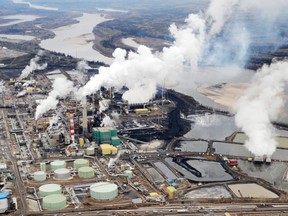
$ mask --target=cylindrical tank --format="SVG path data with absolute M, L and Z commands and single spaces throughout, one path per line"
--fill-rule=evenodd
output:
M 8 208 L 8 200 L 7 198 L 9 194 L 9 192 L 3 191 L 5 192 L 1 192 L 0 195 L 0 213 L 5 213 Z
M 84 139 L 83 138 L 79 138 L 79 143 L 80 147 L 83 147 L 84 145 Z
M 46 163 L 42 163 L 44 162 L 40 163 L 40 170 L 46 172 Z
M 95 150 L 94 147 L 88 147 L 86 150 L 86 155 L 94 155 L 95 154 Z
M 61 169 L 56 169 L 54 172 L 54 177 L 59 180 L 66 180 L 70 178 L 70 170 L 66 168 L 59 168 Z
M 43 198 L 43 208 L 51 211 L 56 210 L 64 209 L 66 206 L 66 197 L 61 194 L 51 194 L 53 195 L 49 195 Z
M 99 182 L 90 186 L 90 195 L 93 199 L 98 200 L 110 200 L 116 198 L 118 195 L 118 187 L 116 184 L 107 182 Z
M 39 194 L 41 198 L 45 197 L 49 195 L 56 194 L 61 194 L 61 186 L 57 184 L 45 184 L 47 185 L 43 185 L 39 187 Z
M 124 175 L 128 177 L 132 177 L 133 176 L 133 172 L 130 170 L 126 170 L 125 172 L 124 170 Z
M 82 167 L 88 167 L 89 165 L 89 161 L 86 159 L 76 159 L 73 163 L 75 169 L 77 170 Z
M 80 167 L 78 170 L 78 174 L 80 178 L 90 178 L 94 177 L 94 169 L 91 167 Z
M 57 160 L 55 161 L 54 161 L 50 163 L 51 169 L 52 171 L 56 171 L 54 170 L 61 168 L 66 168 L 66 162 L 65 161 Z
M 46 173 L 43 171 L 36 171 L 38 172 L 34 172 L 34 180 L 37 181 L 45 181 L 46 179 Z

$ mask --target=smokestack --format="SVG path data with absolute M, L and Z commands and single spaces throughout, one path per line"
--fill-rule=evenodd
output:
M 86 97 L 85 95 L 82 99 L 83 108 L 83 112 L 82 114 L 83 118 L 82 122 L 83 128 L 83 135 L 85 136 L 87 134 L 88 130 L 87 114 L 87 102 Z
M 72 112 L 70 112 L 70 132 L 72 144 L 76 143 L 75 142 L 75 135 L 74 120 L 74 113 Z

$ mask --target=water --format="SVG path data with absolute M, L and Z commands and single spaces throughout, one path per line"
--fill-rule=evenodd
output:
M 97 8 L 97 10 L 106 12 L 121 13 L 127 13 L 130 11 L 126 10 L 122 10 L 110 8 Z
M 191 130 L 185 135 L 185 137 L 198 139 L 199 138 L 209 140 L 225 140 L 225 136 L 226 137 L 230 135 L 238 129 L 236 128 L 234 118 L 229 117 L 221 115 L 213 114 L 206 114 L 204 115 L 193 115 L 188 117 L 188 119 L 192 122 L 191 126 Z
M 30 8 L 44 10 L 48 10 L 57 11 L 58 9 L 59 8 L 52 7 L 42 6 L 33 4 L 27 1 L 19 0 L 12 0 L 13 3 L 18 4 L 22 4 L 29 5 Z
M 56 35 L 54 38 L 41 41 L 40 46 L 43 48 L 48 50 L 66 54 L 78 58 L 82 58 L 86 60 L 93 61 L 99 61 L 103 62 L 107 64 L 111 64 L 113 60 L 112 58 L 108 58 L 97 51 L 93 49 L 93 44 L 94 36 L 92 33 L 94 27 L 100 23 L 107 21 L 108 19 L 103 17 L 99 14 L 92 14 L 84 13 L 82 17 L 76 18 L 79 23 L 67 26 L 62 27 L 52 30 Z
M 215 149 L 215 153 L 218 154 L 226 155 L 230 156 L 249 157 L 254 157 L 254 156 L 251 152 L 247 150 L 245 146 L 241 144 L 219 142 L 215 142 L 214 141 L 213 146 Z M 271 157 L 272 160 L 288 161 L 287 155 L 288 153 L 288 149 L 276 149 L 276 150 Z
M 194 152 L 199 152 L 203 153 L 207 151 L 208 145 L 208 143 L 204 141 L 180 141 L 179 143 L 179 147 L 176 147 L 175 150 L 187 151 Z
M 249 176 L 256 177 L 263 179 L 277 186 L 281 184 L 283 180 L 283 176 L 285 175 L 287 167 L 287 164 L 283 162 L 273 162 L 270 164 L 264 164 L 266 163 L 261 164 L 257 164 L 243 160 L 239 160 L 238 162 L 238 166 L 244 174 L 245 173 L 249 175 Z
M 0 38 L 5 38 L 15 40 L 31 40 L 35 39 L 35 37 L 27 35 L 16 35 L 4 34 L 0 34 Z
M 5 19 L 13 19 L 13 21 L 10 21 L 6 23 L 0 24 L 0 27 L 8 26 L 17 24 L 25 22 L 30 22 L 35 20 L 41 17 L 39 16 L 33 15 L 21 14 L 17 14 L 19 15 L 15 15 L 3 16 L 0 18 Z
M 178 178 L 166 165 L 161 162 L 157 162 L 153 164 L 165 175 L 167 179 L 176 179 Z
M 164 179 L 157 170 L 152 167 L 148 168 L 147 170 L 156 183 L 160 183 L 164 182 Z
M 200 160 L 187 160 L 187 164 L 199 171 L 202 175 L 199 177 L 195 175 L 191 172 L 182 166 L 181 166 L 174 162 L 172 158 L 166 158 L 165 161 L 171 166 L 184 176 L 184 178 L 186 178 L 192 181 L 201 182 L 213 182 L 226 181 L 233 180 L 233 177 L 229 174 L 225 170 L 220 163 L 212 161 Z
M 215 149 L 215 153 L 218 154 L 233 156 L 248 157 L 253 157 L 253 154 L 247 150 L 245 146 L 240 144 L 226 143 L 219 142 L 215 142 L 214 141 L 213 146 Z
M 141 45 L 139 44 L 132 39 L 134 38 L 123 38 L 122 41 L 122 43 L 126 45 L 134 48 L 137 48 Z
M 57 78 L 66 78 L 66 76 L 62 74 L 54 74 L 50 75 L 47 75 L 48 79 L 53 80 Z

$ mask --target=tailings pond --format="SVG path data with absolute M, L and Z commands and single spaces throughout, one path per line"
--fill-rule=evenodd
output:
M 180 142 L 176 144 L 175 150 L 188 151 L 192 152 L 196 152 L 205 153 L 207 150 L 208 146 L 208 142 L 204 141 L 180 141 Z
M 203 158 L 170 158 L 170 157 L 165 159 L 166 162 L 172 167 L 180 173 L 186 178 L 192 181 L 197 182 L 217 182 L 233 180 L 233 178 L 219 162 L 213 161 L 209 161 Z

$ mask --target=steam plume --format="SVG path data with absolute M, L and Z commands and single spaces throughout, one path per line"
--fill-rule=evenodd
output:
M 210 5 L 205 13 L 193 14 L 189 15 L 183 26 L 177 27 L 174 23 L 170 26 L 169 30 L 174 39 L 172 46 L 163 49 L 162 52 L 152 54 L 151 50 L 147 47 L 141 45 L 136 52 L 127 52 L 121 49 L 116 49 L 113 55 L 116 58 L 110 67 L 101 67 L 98 74 L 93 77 L 84 87 L 79 90 L 79 97 L 90 94 L 98 90 L 101 86 L 121 88 L 124 85 L 130 89 L 122 97 L 130 103 L 139 103 L 149 101 L 155 94 L 157 85 L 161 85 L 165 82 L 174 81 L 176 84 L 187 78 L 191 80 L 191 84 L 197 82 L 197 76 L 190 77 L 198 68 L 199 64 L 244 66 L 246 61 L 249 57 L 249 48 L 254 39 L 250 33 L 257 34 L 259 29 L 255 30 L 256 26 L 264 26 L 258 24 L 263 20 L 264 14 L 268 14 L 272 15 L 265 18 L 265 24 L 269 37 L 278 38 L 278 32 L 272 37 L 269 30 L 279 17 L 285 15 L 284 9 L 286 4 L 284 0 L 276 0 L 276 2 L 271 0 L 256 1 L 244 0 L 212 0 Z M 210 79 L 211 80 L 218 74 L 211 74 Z M 270 12 L 270 8 L 274 8 L 277 12 Z
M 125 58 L 127 54 L 125 50 L 117 48 L 112 55 L 116 58 L 110 67 L 99 67 L 99 73 L 90 79 L 84 87 L 80 88 L 78 94 L 82 97 L 90 94 L 100 89 L 101 86 L 110 87 L 114 86 L 119 89 L 123 86 L 128 86 L 129 90 L 123 94 L 123 99 L 128 101 L 130 103 L 140 103 L 149 101 L 156 94 L 157 85 L 162 85 L 164 79 L 176 77 L 179 70 L 181 71 L 184 63 L 193 67 L 197 67 L 198 62 L 205 39 L 205 22 L 199 15 L 190 15 L 186 20 L 186 24 L 178 29 L 173 23 L 170 28 L 170 32 L 174 36 L 175 40 L 171 47 L 163 49 L 163 52 L 153 55 L 150 49 L 145 46 L 139 46 L 137 52 L 129 52 L 127 60 Z
M 111 127 L 116 125 L 116 122 L 107 115 L 106 114 L 102 121 L 100 126 L 103 127 Z
M 36 120 L 40 117 L 46 112 L 51 109 L 55 109 L 57 106 L 59 97 L 60 98 L 64 98 L 68 96 L 68 94 L 75 91 L 73 84 L 74 83 L 66 78 L 64 78 L 60 77 L 55 79 L 52 88 L 53 86 L 53 90 L 49 93 L 48 97 L 39 104 L 36 109 L 35 118 Z
M 271 122 L 277 120 L 280 113 L 280 109 L 283 107 L 284 103 L 283 99 L 280 95 L 283 93 L 285 85 L 288 81 L 288 61 L 276 62 L 269 66 L 265 65 L 258 71 L 254 81 L 243 96 L 242 95 L 235 106 L 236 115 L 235 117 L 237 126 L 241 128 L 249 138 L 245 145 L 247 149 L 257 156 L 266 156 L 270 157 L 276 149 L 277 143 L 275 139 L 275 136 Z
M 29 76 L 29 74 L 36 70 L 42 70 L 46 69 L 48 64 L 46 63 L 42 64 L 44 65 L 39 65 L 37 62 L 39 61 L 41 56 L 43 53 L 44 52 L 40 50 L 36 56 L 30 60 L 30 64 L 28 65 L 23 69 L 21 74 L 19 78 L 21 80 Z

